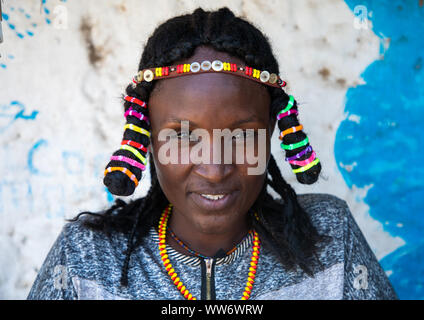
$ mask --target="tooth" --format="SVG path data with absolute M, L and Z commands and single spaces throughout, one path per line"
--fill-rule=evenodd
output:
M 218 195 L 202 194 L 200 194 L 204 197 L 208 199 L 214 200 L 218 200 L 226 196 L 225 195 L 225 194 Z

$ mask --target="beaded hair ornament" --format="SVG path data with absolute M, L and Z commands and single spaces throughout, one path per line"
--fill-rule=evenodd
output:
M 124 100 L 128 102 L 130 106 L 126 108 L 124 114 L 127 122 L 124 127 L 124 133 L 120 148 L 112 154 L 104 173 L 104 183 L 112 194 L 123 196 L 128 196 L 132 194 L 139 183 L 147 163 L 146 159 L 150 142 L 150 127 L 147 104 L 136 97 L 125 96 Z M 287 84 L 277 74 L 233 63 L 216 60 L 212 62 L 206 61 L 162 67 L 148 68 L 139 71 L 132 81 L 134 86 L 143 82 L 150 82 L 154 80 L 166 79 L 181 76 L 215 72 L 227 73 L 243 77 L 265 85 L 283 89 Z M 283 130 L 279 124 L 280 132 L 279 139 L 282 140 L 281 148 L 285 150 L 300 150 L 297 154 L 284 159 L 292 165 L 292 170 L 294 174 L 305 172 L 318 164 L 319 160 L 310 145 L 307 137 L 302 141 L 290 144 L 285 144 L 284 139 L 287 135 L 302 130 L 304 126 L 300 125 Z M 283 107 L 277 115 L 278 122 L 291 115 L 299 115 L 294 98 L 290 94 L 288 104 Z M 306 155 L 305 160 L 298 160 Z

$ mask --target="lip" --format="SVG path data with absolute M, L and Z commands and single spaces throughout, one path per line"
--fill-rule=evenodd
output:
M 226 208 L 231 206 L 235 201 L 237 197 L 238 192 L 236 190 L 231 192 L 220 192 L 222 193 L 215 192 L 211 193 L 205 192 L 190 192 L 190 196 L 197 206 L 205 210 L 212 211 L 222 210 Z M 210 200 L 200 195 L 200 193 L 207 194 L 222 194 L 227 193 L 224 197 L 218 200 Z

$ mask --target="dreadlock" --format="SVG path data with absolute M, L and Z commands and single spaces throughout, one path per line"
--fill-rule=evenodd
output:
M 244 61 L 247 65 L 278 74 L 279 68 L 268 40 L 256 27 L 241 18 L 235 17 L 232 11 L 225 7 L 215 11 L 208 11 L 198 8 L 192 13 L 174 17 L 157 27 L 146 44 L 137 70 L 159 66 L 171 65 L 178 61 L 192 56 L 196 48 L 202 45 L 211 47 L 218 51 L 226 52 Z M 271 178 L 266 177 L 262 190 L 249 212 L 250 222 L 259 234 L 265 245 L 272 250 L 287 269 L 292 269 L 298 266 L 308 275 L 313 276 L 314 261 L 320 264 L 317 254 L 318 243 L 324 240 L 324 236 L 319 235 L 311 222 L 309 217 L 299 203 L 295 191 L 284 179 L 272 154 L 266 169 Z M 146 196 L 127 203 L 119 199 L 107 210 L 99 213 L 83 212 L 70 221 L 76 221 L 82 215 L 89 215 L 91 219 L 84 219 L 84 224 L 89 227 L 107 232 L 118 231 L 129 235 L 125 253 L 126 257 L 122 268 L 121 285 L 128 286 L 128 270 L 132 251 L 139 245 L 152 227 L 156 225 L 162 211 L 169 203 L 159 184 L 154 164 L 150 156 L 150 168 L 151 186 Z M 113 194 L 130 195 L 134 190 L 134 184 L 123 176 L 120 172 L 113 172 L 105 178 L 104 182 Z M 126 95 L 148 102 L 151 93 L 156 85 L 156 81 L 127 85 Z M 282 89 L 267 87 L 271 98 L 270 119 L 276 118 L 277 113 L 289 102 L 289 97 Z M 321 168 L 319 164 L 303 172 L 296 173 L 297 180 L 304 184 L 311 184 L 317 181 Z M 278 126 L 281 131 L 300 124 L 294 114 L 278 120 Z M 306 134 L 302 130 L 283 137 L 283 143 L 291 144 L 306 138 Z M 150 143 L 146 137 L 130 131 L 125 133 L 124 138 L 140 142 L 146 147 Z M 273 198 L 267 191 L 268 185 L 278 193 L 282 201 Z M 117 150 L 114 155 L 134 156 L 126 150 Z M 124 101 L 124 109 L 138 107 L 128 101 Z M 145 122 L 137 124 L 150 131 L 150 125 Z M 286 156 L 290 157 L 297 153 L 293 150 L 286 150 Z M 134 174 L 140 181 L 142 170 L 135 170 Z M 147 109 L 139 108 L 139 112 L 147 115 Z M 294 101 L 293 109 L 297 109 L 297 102 Z M 307 153 L 298 160 L 308 158 Z M 255 218 L 253 212 L 257 212 L 259 219 Z M 299 166 L 290 164 L 294 169 Z

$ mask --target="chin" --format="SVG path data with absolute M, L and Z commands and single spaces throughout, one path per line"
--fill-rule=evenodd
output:
M 213 213 L 194 217 L 195 224 L 200 232 L 207 234 L 218 234 L 227 232 L 229 229 L 233 228 L 235 222 L 234 219 L 230 213 L 226 214 L 220 213 L 222 214 Z

